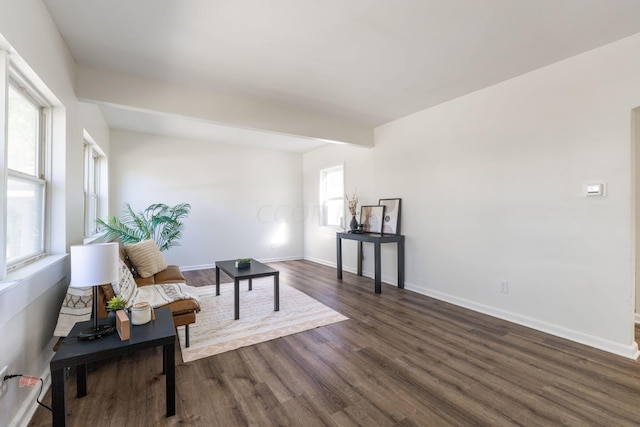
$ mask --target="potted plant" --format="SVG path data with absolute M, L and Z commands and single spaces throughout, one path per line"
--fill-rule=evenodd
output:
M 115 326 L 116 320 L 116 314 L 115 316 L 116 311 L 125 309 L 127 305 L 127 301 L 120 297 L 114 295 L 107 303 L 106 308 L 108 312 L 108 318 L 109 324 Z
M 239 258 L 238 260 L 237 258 L 235 265 L 237 269 L 245 269 L 250 268 L 251 259 L 249 258 Z
M 109 240 L 119 238 L 124 244 L 137 243 L 144 240 L 153 239 L 157 244 L 161 252 L 173 246 L 179 246 L 177 240 L 182 236 L 183 218 L 187 217 L 191 209 L 191 205 L 187 203 L 182 203 L 175 206 L 170 206 L 160 203 L 151 205 L 143 211 L 135 212 L 127 202 L 120 218 L 111 215 L 106 222 L 101 219 L 96 220 L 101 230 L 105 232 L 105 238 Z

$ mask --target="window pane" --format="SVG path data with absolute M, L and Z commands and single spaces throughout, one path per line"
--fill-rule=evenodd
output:
M 339 170 L 341 171 L 330 172 L 326 174 L 326 198 L 342 198 L 344 189 L 343 182 L 343 171 Z
M 7 192 L 7 260 L 8 264 L 39 253 L 43 252 L 43 226 L 44 184 L 13 177 L 9 177 Z
M 33 104 L 26 98 L 12 87 L 9 88 L 8 117 L 8 168 L 20 172 L 33 176 L 38 176 L 38 140 L 39 118 L 39 108 Z
M 338 200 L 327 200 L 327 219 L 326 217 L 327 225 L 334 226 L 342 226 L 340 221 L 343 215 L 344 210 L 343 207 L 343 203 L 342 199 Z
M 98 196 L 92 193 L 89 197 L 87 219 L 88 217 L 87 232 L 87 236 L 92 236 L 97 233 L 97 223 L 96 223 L 98 203 Z
M 96 220 L 98 216 L 100 195 L 100 167 L 101 157 L 92 144 L 85 141 L 84 149 L 85 149 L 84 169 L 85 187 L 85 203 L 84 207 L 85 229 L 85 237 L 90 237 L 98 233 Z
M 329 168 L 320 170 L 320 206 L 322 207 L 320 220 L 320 224 L 326 226 L 334 226 L 339 227 L 343 225 L 344 207 L 344 180 L 343 182 L 344 173 L 342 165 L 337 167 Z

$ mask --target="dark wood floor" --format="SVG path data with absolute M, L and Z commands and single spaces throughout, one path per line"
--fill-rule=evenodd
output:
M 270 426 L 396 426 L 486 426 L 516 425 L 539 426 L 561 425 L 636 426 L 640 424 L 640 363 L 616 356 L 387 285 L 380 296 L 373 293 L 373 280 L 346 273 L 342 282 L 335 280 L 335 269 L 304 261 L 270 264 L 281 271 L 281 281 L 299 289 L 350 318 L 342 322 L 184 364 L 177 346 L 177 416 L 164 418 L 164 380 L 161 374 L 161 351 L 153 349 L 89 366 L 88 396 L 76 400 L 74 373 L 67 381 L 67 405 L 71 426 Z M 213 284 L 213 270 L 186 273 L 191 284 Z M 50 426 L 51 414 L 40 407 L 29 426 Z M 50 403 L 49 392 L 43 402 Z

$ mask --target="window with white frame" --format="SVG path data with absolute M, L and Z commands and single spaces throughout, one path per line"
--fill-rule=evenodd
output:
M 84 207 L 85 229 L 85 237 L 91 237 L 98 233 L 96 219 L 98 218 L 100 198 L 101 178 L 101 165 L 104 155 L 93 142 L 85 139 L 84 146 Z
M 46 130 L 48 108 L 35 91 L 25 81 L 11 79 L 8 86 L 7 99 L 7 137 L 6 162 L 7 174 L 6 197 L 6 235 L 5 242 L 7 271 L 21 265 L 45 255 L 45 208 L 46 204 L 45 153 Z
M 321 224 L 327 226 L 344 227 L 344 167 L 342 165 L 320 170 L 320 195 L 321 217 Z

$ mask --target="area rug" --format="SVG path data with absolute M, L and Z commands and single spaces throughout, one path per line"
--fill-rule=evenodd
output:
M 234 300 L 233 283 L 221 284 L 221 296 L 215 296 L 215 286 L 194 287 L 193 289 L 199 296 L 202 311 L 197 314 L 195 324 L 190 325 L 190 348 L 185 346 L 184 328 L 178 328 L 183 361 L 187 362 L 296 333 L 349 319 L 298 290 L 280 283 L 280 311 L 274 312 L 273 278 L 253 279 L 253 290 L 248 292 L 246 280 L 240 283 L 240 320 L 234 320 Z

